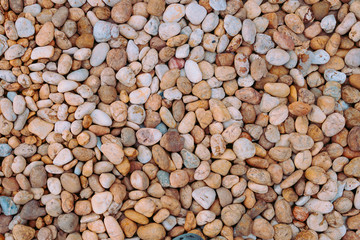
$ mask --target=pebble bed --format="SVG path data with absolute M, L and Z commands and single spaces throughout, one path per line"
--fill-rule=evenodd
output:
M 360 240 L 360 0 L 117 0 L 0 0 L 0 240 L 95 240 L 99 239 L 128 240 L 242 240 L 246 239 L 305 240 Z

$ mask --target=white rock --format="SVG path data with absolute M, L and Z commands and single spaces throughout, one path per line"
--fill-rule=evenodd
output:
M 34 17 L 36 17 L 41 11 L 41 6 L 38 4 L 34 4 L 26 6 L 25 6 L 23 10 L 24 13 L 29 13 Z
M 74 53 L 74 59 L 82 61 L 84 60 L 88 60 L 91 56 L 91 49 L 87 48 L 82 48 L 78 50 Z
M 160 24 L 159 29 L 159 36 L 161 39 L 166 41 L 167 40 L 170 38 L 179 34 L 181 30 L 181 27 L 179 23 L 174 22 L 170 22 L 168 23 L 164 23 Z
M 199 25 L 204 19 L 207 13 L 206 9 L 202 6 L 200 5 L 196 2 L 193 2 L 186 6 L 186 16 L 191 23 L 195 25 Z
M 285 51 L 281 49 L 272 49 L 267 52 L 266 57 L 267 62 L 272 65 L 279 66 L 286 64 L 290 59 L 290 58 L 289 54 Z
M 166 9 L 164 13 L 163 14 L 163 20 L 166 22 L 178 22 L 181 18 L 185 16 L 185 6 L 182 4 L 170 4 Z
M 60 194 L 62 189 L 60 180 L 59 179 L 54 177 L 51 177 L 47 179 L 47 186 L 51 194 L 58 195 Z
M 43 58 L 51 58 L 54 54 L 54 47 L 52 46 L 46 46 L 42 47 L 37 47 L 32 50 L 31 55 L 31 59 L 34 60 L 40 59 Z
M 196 202 L 200 205 L 205 209 L 209 209 L 214 202 L 215 201 L 216 193 L 212 188 L 206 187 L 201 187 L 196 189 L 192 192 L 192 196 Z
M 94 37 L 97 42 L 106 42 L 111 39 L 111 29 L 112 27 L 110 22 L 103 21 L 99 20 L 101 21 L 97 21 L 95 25 L 94 24 L 93 33 Z
M 71 150 L 67 149 L 69 148 L 64 148 L 57 154 L 53 161 L 53 164 L 57 166 L 61 166 L 66 164 L 72 161 L 73 160 L 73 156 Z
M 197 83 L 201 81 L 202 79 L 202 73 L 197 63 L 191 60 L 187 60 L 185 63 L 185 67 L 184 65 L 186 75 L 189 80 L 193 83 Z
M 95 67 L 98 66 L 104 62 L 106 58 L 108 51 L 109 53 L 110 48 L 109 44 L 105 43 L 100 43 L 95 46 L 92 52 L 92 54 L 90 60 L 90 64 Z
M 112 122 L 111 118 L 104 112 L 102 110 L 96 109 L 95 109 L 90 115 L 92 119 L 93 123 L 97 124 L 101 126 L 111 126 Z
M 312 198 L 305 204 L 305 208 L 306 208 L 311 212 L 315 212 L 319 213 L 324 214 L 330 213 L 333 209 L 334 208 L 331 202 L 327 201 L 317 200 L 319 199 Z
M 231 15 L 226 15 L 224 19 L 224 27 L 226 31 L 230 36 L 234 36 L 239 33 L 242 27 L 242 24 L 240 19 Z
M 123 67 L 118 71 L 116 75 L 116 79 L 117 79 L 124 85 L 128 87 L 132 87 L 136 82 L 135 74 L 134 73 L 131 68 L 127 67 Z
M 325 50 L 321 49 L 318 50 L 313 53 L 312 64 L 317 64 L 322 65 L 320 64 L 325 64 L 330 60 L 330 56 Z
M 138 154 L 137 158 L 140 162 L 144 164 L 150 161 L 152 157 L 152 153 L 150 149 L 143 145 L 138 145 L 140 146 L 136 149 L 138 150 Z
M 128 121 L 138 124 L 142 124 L 145 119 L 146 113 L 145 115 L 145 110 L 142 106 L 138 105 L 131 105 L 128 109 Z
M 53 85 L 57 85 L 63 80 L 65 80 L 65 77 L 57 73 L 49 71 L 47 71 L 42 74 L 42 78 L 44 81 L 45 82 Z
M 346 80 L 346 74 L 342 72 L 334 70 L 335 69 L 326 69 L 324 73 L 324 76 L 325 80 L 330 81 L 335 81 L 341 83 L 339 84 L 343 84 Z
M 27 19 L 23 17 L 21 17 L 16 20 L 15 25 L 17 32 L 19 36 L 19 37 L 24 38 L 31 36 L 35 33 L 35 29 L 30 20 Z
M 136 44 L 135 44 L 133 40 L 129 40 L 127 46 L 126 50 L 127 56 L 128 61 L 130 62 L 137 61 L 139 58 L 139 49 Z
M 226 1 L 227 0 L 210 0 L 209 3 L 212 8 L 216 11 L 221 11 L 225 10 L 227 6 Z
M 154 36 L 158 34 L 158 30 L 159 28 L 160 22 L 158 18 L 159 17 L 153 16 L 151 16 L 149 20 L 145 25 L 144 28 L 145 32 L 146 32 L 151 35 Z
M 171 215 L 163 221 L 162 224 L 167 231 L 169 231 L 175 227 L 177 223 L 177 222 L 176 218 L 173 216 Z
M 336 20 L 334 15 L 332 14 L 326 16 L 321 20 L 321 24 L 320 25 L 323 30 L 327 33 L 332 33 L 334 30 L 336 26 Z
M 182 93 L 175 87 L 171 87 L 173 88 L 166 89 L 164 92 L 164 98 L 165 98 L 169 100 L 178 100 L 182 98 Z
M 347 53 L 344 60 L 345 60 L 346 65 L 348 65 L 350 67 L 356 67 L 360 66 L 360 48 L 353 48 Z
M 111 204 L 113 199 L 113 195 L 110 192 L 106 191 L 105 192 L 97 193 L 95 193 L 93 197 L 91 199 L 91 203 L 93 211 L 97 214 L 102 214 L 107 211 Z
M 245 19 L 243 22 L 242 31 L 243 40 L 248 43 L 251 44 L 253 44 L 255 42 L 256 32 L 256 26 L 254 22 L 249 19 Z
M 61 80 L 58 85 L 58 92 L 67 92 L 75 90 L 75 89 L 79 86 L 77 82 L 69 80 Z
M 130 102 L 133 104 L 144 104 L 148 99 L 151 93 L 150 88 L 146 87 L 141 87 L 143 88 L 139 88 L 133 91 L 129 94 Z
M 69 3 L 72 8 L 78 8 L 85 4 L 86 2 L 86 0 L 68 0 Z
M 190 48 L 189 44 L 185 44 L 181 46 L 179 46 L 176 50 L 175 57 L 178 58 L 185 58 L 189 56 Z
M 8 37 L 3 36 L 5 35 L 0 35 L 0 56 L 8 49 L 7 38 Z
M 26 108 L 26 104 L 25 99 L 22 95 L 16 95 L 13 100 L 13 109 L 14 113 L 18 115 L 23 113 L 24 112 Z
M 81 69 L 74 71 L 67 75 L 67 79 L 70 80 L 72 80 L 80 82 L 84 81 L 88 78 L 89 74 L 89 71 L 86 69 Z
M 5 59 L 8 60 L 12 60 L 18 58 L 19 58 L 24 55 L 24 54 L 26 50 L 25 48 L 18 44 L 13 44 L 5 53 Z
M 233 149 L 236 155 L 239 159 L 244 160 L 253 157 L 255 154 L 255 145 L 247 139 L 245 138 L 241 138 L 237 140 L 236 140 L 233 145 Z
M 203 21 L 201 26 L 203 31 L 207 33 L 207 32 L 211 32 L 218 26 L 219 20 L 219 16 L 216 14 L 212 12 L 207 15 Z

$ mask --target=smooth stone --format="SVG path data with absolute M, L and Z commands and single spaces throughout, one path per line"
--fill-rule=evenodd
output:
M 256 151 L 255 149 L 255 145 L 246 138 L 240 138 L 234 142 L 233 147 L 234 151 L 238 158 L 242 159 L 243 160 L 250 158 L 254 156 Z
M 4 80 L 9 83 L 13 83 L 16 82 L 17 78 L 15 76 L 12 72 L 13 71 L 7 70 L 0 70 L 0 79 Z
M 202 73 L 197 63 L 192 60 L 187 60 L 184 67 L 187 78 L 193 83 L 197 83 L 201 81 L 202 79 Z
M 212 8 L 216 11 L 221 11 L 225 10 L 227 6 L 226 1 L 227 0 L 210 0 L 209 3 Z
M 186 16 L 189 21 L 193 24 L 195 25 L 199 25 L 204 19 L 207 13 L 206 9 L 202 6 L 200 5 L 196 2 L 193 2 L 186 6 Z
M 159 170 L 156 175 L 162 187 L 170 187 L 171 183 L 170 185 L 170 175 L 169 173 L 162 170 Z
M 109 53 L 110 48 L 109 44 L 105 43 L 100 43 L 93 48 L 91 57 L 90 58 L 90 64 L 95 67 L 98 66 L 104 62 L 106 58 L 108 51 Z
M 344 58 L 346 65 L 348 65 L 350 67 L 356 67 L 360 66 L 360 48 L 352 48 L 345 56 L 345 60 Z
M 101 126 L 107 126 L 107 127 L 112 125 L 112 121 L 110 117 L 104 112 L 102 110 L 96 109 L 90 114 L 90 115 L 92 119 L 93 123 L 97 124 Z
M 67 233 L 71 233 L 75 231 L 76 231 L 77 228 L 79 223 L 79 218 L 76 214 L 72 213 L 67 213 L 69 214 L 63 214 L 58 217 L 58 225 L 61 230 Z
M 230 15 L 226 15 L 224 19 L 224 27 L 226 31 L 230 36 L 234 36 L 239 33 L 242 27 L 242 24 L 240 19 L 236 17 Z
M 346 74 L 342 72 L 334 70 L 335 69 L 326 69 L 324 73 L 324 76 L 325 80 L 330 81 L 335 81 L 341 83 L 339 84 L 343 84 L 346 80 Z
M 194 154 L 185 149 L 182 149 L 181 152 L 180 152 L 184 162 L 185 167 L 188 168 L 197 168 L 200 164 L 200 159 Z
M 313 53 L 314 54 L 312 58 L 312 64 L 319 64 L 317 65 L 325 64 L 330 60 L 330 56 L 325 50 L 321 49 L 318 50 Z
M 158 129 L 146 128 L 140 128 L 136 133 L 136 137 L 139 143 L 146 146 L 151 146 L 155 144 L 161 140 L 162 134 Z
M 96 41 L 97 42 L 106 42 L 111 39 L 111 23 L 109 22 L 104 21 L 100 20 L 95 23 L 93 30 L 93 34 Z
M 7 216 L 14 215 L 18 213 L 18 208 L 10 197 L 2 196 L 0 196 L 0 204 L 3 215 L 4 213 Z
M 15 25 L 17 32 L 19 36 L 19 37 L 24 38 L 31 36 L 35 33 L 35 29 L 30 20 L 29 20 L 25 18 L 21 17 L 16 20 Z
M 205 209 L 209 209 L 214 202 L 216 197 L 216 193 L 215 190 L 209 187 L 201 187 L 196 189 L 192 192 L 192 196 L 196 202 L 200 205 Z
M 93 211 L 97 214 L 102 214 L 108 210 L 113 199 L 113 196 L 111 192 L 103 192 L 99 193 L 95 193 L 95 194 L 91 199 L 91 203 Z
M 279 66 L 286 64 L 290 59 L 290 55 L 285 51 L 281 49 L 272 49 L 267 52 L 266 57 L 267 62 L 272 65 Z
M 12 148 L 7 144 L 0 144 L 0 157 L 6 157 L 10 155 L 12 151 Z
M 116 165 L 120 164 L 123 160 L 124 156 L 124 152 L 122 148 L 119 144 L 113 143 L 106 143 L 101 145 L 101 150 L 103 154 L 107 157 L 109 161 L 115 165 Z
M 64 148 L 57 154 L 53 161 L 53 164 L 59 166 L 65 165 L 73 160 L 73 156 L 71 150 L 67 148 Z

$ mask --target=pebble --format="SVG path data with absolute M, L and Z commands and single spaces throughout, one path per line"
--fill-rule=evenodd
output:
M 226 31 L 230 36 L 234 36 L 239 33 L 242 27 L 242 24 L 240 19 L 230 15 L 226 15 L 224 19 L 224 27 Z M 219 0 L 218 2 L 220 2 Z
M 77 229 L 79 221 L 79 217 L 73 213 L 68 213 L 66 214 L 61 214 L 58 218 L 58 222 L 59 228 L 63 231 L 67 233 L 71 233 L 75 231 Z
M 103 192 L 99 193 L 95 193 L 93 197 L 91 199 L 91 206 L 93 210 L 96 214 L 101 214 L 108 210 L 113 199 L 113 195 L 109 192 Z
M 359 1 L 282 0 L 265 2 L 249 0 L 242 3 L 237 0 L 181 1 L 150 0 L 145 2 L 112 0 L 55 0 L 38 2 L 11 0 L 2 4 L 3 10 L 0 16 L 3 29 L 0 39 L 1 68 L 0 107 L 1 158 L 0 239 L 170 239 L 343 239 L 353 239 L 357 235 L 360 203 L 359 176 L 360 169 L 359 80 Z
M 266 60 L 269 64 L 277 66 L 281 66 L 287 63 L 290 59 L 290 58 L 289 54 L 285 51 L 281 49 L 270 49 L 266 54 Z
M 155 144 L 160 141 L 161 137 L 162 137 L 162 133 L 157 129 L 145 128 L 141 128 L 141 129 L 137 131 L 136 136 L 139 143 L 146 146 L 151 146 Z
M 199 67 L 197 63 L 191 60 L 187 60 L 185 63 L 185 67 L 184 65 L 186 75 L 189 80 L 193 83 L 197 83 L 201 81 L 202 79 L 202 72 L 201 72 Z
M 25 18 L 21 17 L 17 19 L 15 23 L 16 30 L 19 36 L 19 37 L 24 38 L 31 36 L 35 33 L 35 29 L 30 20 L 29 20 Z
M 104 112 L 98 109 L 94 109 L 90 115 L 92 119 L 93 123 L 103 126 L 111 126 L 112 122 L 111 118 Z
M 251 142 L 246 138 L 240 138 L 234 142 L 234 151 L 238 158 L 245 160 L 246 159 L 253 157 L 255 154 L 255 147 L 253 143 Z
M 90 64 L 95 67 L 98 66 L 104 62 L 108 53 L 110 49 L 110 46 L 106 43 L 98 43 L 100 44 L 96 45 L 92 51 L 92 53 L 90 59 Z
M 10 155 L 12 151 L 12 148 L 7 144 L 0 144 L 0 157 L 6 157 Z
M 15 240 L 32 240 L 35 235 L 35 230 L 32 228 L 31 227 L 19 224 L 18 224 L 14 226 L 13 231 L 13 235 Z
M 343 84 L 344 83 L 346 79 L 346 75 L 344 73 L 337 71 L 333 69 L 326 69 L 324 73 L 324 76 L 325 80 L 330 81 L 335 81 L 341 83 L 339 84 Z
M 186 12 L 186 8 L 181 4 L 172 4 L 168 6 L 163 14 L 163 17 L 164 21 L 169 22 L 178 22 L 181 18 L 185 16 Z
M 106 143 L 101 145 L 101 150 L 102 152 L 107 158 L 110 162 L 116 165 L 120 164 L 123 160 L 124 156 L 124 152 L 121 146 L 115 143 Z
M 191 23 L 195 25 L 199 25 L 204 19 L 207 13 L 205 8 L 197 3 L 195 2 L 193 2 L 188 5 L 187 6 L 185 12 L 186 12 L 186 16 Z
M 192 192 L 192 196 L 196 202 L 200 205 L 205 209 L 209 209 L 214 202 L 215 200 L 216 194 L 214 190 L 208 187 L 202 187 L 197 189 L 196 189 Z
M 181 152 L 180 152 L 184 162 L 185 167 L 188 168 L 196 168 L 198 167 L 200 163 L 200 159 L 198 157 L 187 150 L 186 149 L 182 149 Z
M 18 208 L 10 197 L 2 196 L 0 196 L 0 204 L 2 211 L 3 214 L 7 216 L 14 215 L 16 215 L 18 212 Z
M 360 58 L 359 53 L 360 55 L 360 49 L 356 48 L 352 49 L 346 54 L 345 59 L 344 59 L 346 64 L 351 67 L 356 67 L 360 66 Z

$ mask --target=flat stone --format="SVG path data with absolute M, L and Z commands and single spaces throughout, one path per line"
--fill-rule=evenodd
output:
M 162 134 L 158 129 L 146 128 L 140 128 L 136 133 L 136 137 L 139 143 L 146 146 L 151 146 L 155 144 L 161 140 Z
M 45 216 L 46 214 L 45 208 L 41 208 L 39 205 L 39 201 L 33 200 L 30 201 L 24 205 L 20 213 L 20 217 L 25 220 L 35 220 L 39 217 Z
M 216 193 L 212 188 L 206 187 L 196 188 L 192 193 L 192 196 L 197 203 L 201 205 L 204 209 L 209 209 L 214 202 L 215 201 Z
M 102 144 L 101 149 L 102 153 L 107 157 L 109 161 L 115 165 L 116 165 L 120 164 L 123 160 L 124 156 L 124 152 L 121 146 L 117 144 L 113 143 L 104 143 L 106 144 Z
M 49 123 L 39 118 L 36 118 L 32 121 L 31 121 L 28 127 L 28 130 L 32 133 L 36 135 L 42 139 L 45 139 L 48 135 L 53 129 L 55 124 Z

